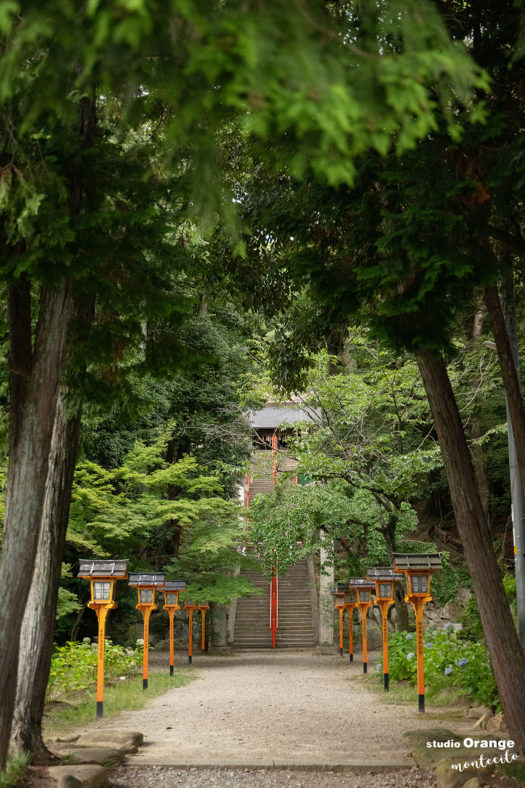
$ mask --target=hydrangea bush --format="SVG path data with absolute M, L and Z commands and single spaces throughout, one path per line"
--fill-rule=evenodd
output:
M 89 689 L 96 683 L 98 646 L 87 637 L 81 642 L 68 642 L 62 646 L 56 647 L 52 660 L 50 673 L 46 696 L 47 700 L 54 700 L 67 693 Z M 106 639 L 104 664 L 105 672 L 105 678 L 109 679 L 128 676 L 137 673 L 141 665 L 143 642 L 137 641 L 135 649 L 128 649 L 113 644 L 111 640 Z
M 501 708 L 496 686 L 486 647 L 482 643 L 463 640 L 459 634 L 438 630 L 428 630 L 424 636 L 424 663 L 426 692 L 431 695 L 442 689 L 454 687 L 469 694 L 476 702 L 484 704 L 496 710 Z M 415 633 L 396 632 L 389 636 L 389 674 L 392 681 L 408 681 L 415 685 L 417 678 L 416 642 Z M 381 674 L 383 667 L 381 662 L 376 668 Z

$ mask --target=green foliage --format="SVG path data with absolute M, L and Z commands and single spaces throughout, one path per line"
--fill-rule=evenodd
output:
M 0 770 L 0 788 L 16 788 L 16 786 L 20 785 L 25 771 L 30 762 L 31 757 L 29 753 L 24 753 L 24 754 L 10 757 L 8 759 L 5 771 Z
M 483 630 L 477 603 L 475 596 L 471 596 L 465 608 L 461 621 L 463 625 L 463 630 L 464 636 L 473 640 L 482 640 L 483 636 Z M 515 623 L 517 622 L 516 580 L 514 576 L 508 574 L 503 577 L 503 584 L 507 598 Z
M 306 376 L 304 403 L 313 421 L 297 425 L 287 439 L 287 450 L 299 462 L 296 473 L 319 483 L 297 488 L 281 487 L 276 493 L 257 497 L 250 512 L 251 537 L 263 546 L 263 564 L 269 574 L 276 553 L 283 567 L 293 563 L 299 555 L 312 555 L 319 549 L 323 535 L 327 537 L 324 546 L 331 564 L 342 547 L 347 551 L 347 571 L 341 566 L 343 575 L 353 571 L 359 574 L 369 566 L 390 564 L 393 553 L 416 527 L 419 520 L 411 503 L 424 494 L 430 473 L 440 468 L 439 451 L 428 430 L 428 407 L 415 364 L 407 358 L 397 358 L 374 342 L 366 329 L 352 329 L 346 342 L 342 339 L 339 358 L 322 351 L 311 358 L 312 364 Z
M 438 691 L 452 686 L 470 695 L 475 702 L 500 710 L 500 702 L 486 647 L 482 643 L 463 639 L 452 633 L 434 630 L 430 630 L 425 633 L 424 642 L 424 666 L 426 691 L 430 697 Z M 415 685 L 417 678 L 416 643 L 415 633 L 395 632 L 389 636 L 389 676 L 394 681 L 408 681 Z M 382 671 L 382 661 L 378 666 L 378 671 Z
M 187 189 L 202 218 L 212 218 L 214 209 L 231 218 L 232 203 L 221 193 L 221 155 L 216 145 L 216 133 L 226 121 L 239 116 L 244 136 L 266 140 L 281 135 L 293 153 L 288 163 L 295 176 L 310 170 L 334 184 L 351 181 L 355 173 L 351 159 L 368 147 L 384 152 L 393 145 L 403 151 L 436 127 L 435 116 L 441 109 L 453 134 L 459 129 L 453 108 L 473 105 L 473 91 L 489 84 L 482 72 L 470 59 L 464 47 L 450 41 L 439 14 L 431 3 L 418 1 L 416 14 L 399 0 L 386 1 L 377 17 L 368 8 L 365 34 L 361 15 L 326 13 L 326 5 L 315 0 L 260 5 L 256 3 L 174 0 L 106 5 L 91 1 L 80 9 L 70 0 L 50 0 L 21 9 L 20 3 L 7 3 L 0 18 L 3 50 L 0 62 L 0 107 L 5 107 L 5 129 L 16 127 L 19 134 L 5 136 L 4 155 L 17 161 L 5 171 L 2 195 L 9 217 L 10 234 L 31 237 L 35 218 L 48 214 L 57 239 L 54 245 L 60 258 L 72 236 L 66 209 L 55 212 L 45 198 L 49 190 L 64 196 L 66 181 L 55 169 L 58 152 L 38 160 L 35 144 L 31 157 L 24 154 L 32 145 L 50 138 L 62 143 L 64 154 L 75 158 L 76 121 L 86 99 L 98 85 L 100 106 L 116 118 L 118 135 L 146 124 L 154 135 L 164 130 L 166 156 L 176 169 L 184 162 Z M 19 273 L 33 267 L 35 260 L 27 257 L 24 262 L 10 261 L 8 269 Z M 94 152 L 89 149 L 80 154 L 86 161 Z
M 451 561 L 450 554 L 446 551 L 441 551 L 442 555 L 442 570 L 432 575 L 431 584 L 432 597 L 438 606 L 443 606 L 449 602 L 455 600 L 458 587 L 462 587 L 471 588 L 471 583 L 469 575 L 463 562 L 458 560 Z M 470 597 L 469 604 L 474 597 Z
M 96 683 L 98 647 L 96 643 L 91 643 L 89 638 L 85 638 L 82 642 L 68 642 L 64 645 L 56 647 L 53 655 L 47 691 L 47 700 L 55 700 L 61 696 L 88 689 Z M 139 646 L 134 649 L 127 649 L 113 644 L 110 640 L 106 640 L 104 665 L 106 678 L 108 679 L 131 675 L 138 672 L 141 666 L 142 652 Z
M 240 527 L 238 503 L 225 498 L 221 479 L 198 464 L 195 457 L 185 456 L 173 463 L 167 459 L 169 442 L 174 426 L 170 426 L 150 445 L 137 441 L 121 466 L 108 471 L 87 460 L 79 464 L 75 478 L 68 533 L 68 559 L 71 564 L 77 560 L 74 556 L 130 555 L 132 568 L 146 569 L 153 564 L 156 568 L 164 568 L 178 579 L 186 580 L 189 590 L 200 599 L 226 603 L 235 597 L 250 594 L 253 586 L 244 578 L 234 575 L 242 560 L 243 533 Z

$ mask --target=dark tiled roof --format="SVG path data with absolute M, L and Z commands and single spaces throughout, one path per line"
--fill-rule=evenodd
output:
M 166 580 L 164 584 L 163 589 L 168 591 L 185 590 L 186 588 L 186 581 L 176 581 Z
M 371 581 L 381 580 L 392 581 L 390 580 L 398 581 L 401 579 L 397 573 L 393 569 L 389 567 L 375 567 L 367 570 L 367 579 Z
M 394 563 L 396 571 L 415 570 L 439 570 L 442 566 L 441 553 L 416 553 L 408 554 L 394 553 Z
M 299 406 L 279 407 L 281 406 L 266 406 L 259 411 L 248 411 L 248 418 L 251 426 L 256 430 L 263 429 L 276 429 L 283 424 L 293 424 L 306 421 L 312 422 L 320 418 L 320 411 L 317 409 L 303 408 Z
M 165 580 L 165 575 L 158 573 L 130 573 L 129 578 L 129 585 L 133 587 L 138 586 L 164 586 Z
M 349 583 L 349 587 L 359 587 L 375 589 L 375 584 L 369 580 L 364 578 L 350 578 Z
M 129 559 L 111 560 L 89 559 L 82 559 L 79 563 L 79 570 L 78 577 L 113 577 L 116 579 L 127 579 L 127 566 Z

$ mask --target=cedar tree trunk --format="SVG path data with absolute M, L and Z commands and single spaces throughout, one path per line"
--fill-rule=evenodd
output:
M 440 356 L 419 352 L 416 357 L 427 395 L 438 436 L 459 534 L 463 544 L 465 558 L 473 584 L 488 649 L 506 721 L 512 738 L 520 750 L 525 751 L 525 658 L 506 598 L 490 535 L 489 527 L 481 502 L 470 456 L 456 402 L 444 361 Z
M 496 285 L 486 288 L 484 298 L 491 323 L 507 399 L 508 407 L 514 435 L 517 459 L 522 488 L 525 492 L 525 410 L 518 377 L 497 287 Z
M 31 344 L 30 300 L 29 284 L 23 282 L 9 287 L 9 318 L 10 444 L 3 541 L 0 568 L 0 666 L 0 769 L 5 768 L 10 737 L 17 680 L 20 631 L 32 580 L 46 490 L 50 450 L 61 378 L 65 363 L 67 336 L 73 309 L 70 285 L 68 279 L 55 286 L 41 285 L 39 316 L 33 348 Z
M 68 520 L 72 486 L 80 428 L 80 407 L 68 418 L 67 392 L 62 388 L 58 401 L 50 455 L 45 499 L 36 560 L 31 587 L 22 625 L 16 700 L 11 737 L 11 749 L 15 753 L 31 752 L 33 762 L 50 763 L 54 758 L 44 745 L 41 726 L 53 647 L 57 599 Z

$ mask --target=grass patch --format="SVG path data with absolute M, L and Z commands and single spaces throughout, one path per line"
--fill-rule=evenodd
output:
M 27 752 L 26 754 L 12 757 L 8 759 L 6 771 L 0 771 L 0 788 L 9 788 L 18 785 L 29 763 L 30 756 Z
M 134 710 L 143 708 L 151 698 L 161 695 L 171 689 L 183 686 L 197 677 L 196 673 L 189 669 L 182 672 L 175 672 L 171 677 L 166 671 L 156 670 L 150 670 L 148 686 L 147 690 L 142 689 L 142 676 L 136 676 L 104 686 L 104 718 L 112 717 L 129 710 Z M 67 702 L 67 706 L 51 711 L 44 721 L 44 733 L 48 735 L 66 731 L 94 721 L 96 717 L 96 691 L 84 691 L 72 697 L 65 697 L 61 699 Z
M 383 698 L 384 702 L 392 704 L 411 705 L 417 705 L 417 688 L 407 681 L 392 682 L 388 692 L 384 691 L 382 680 L 378 681 L 376 676 L 368 675 L 363 678 L 367 688 Z M 432 688 L 426 690 L 425 697 L 426 703 L 436 707 L 449 709 L 445 718 L 449 718 L 449 714 L 458 719 L 463 718 L 463 711 L 457 711 L 458 706 L 464 708 L 468 705 L 464 691 L 459 688 L 436 688 L 433 692 Z M 451 707 L 455 707 L 453 712 Z

